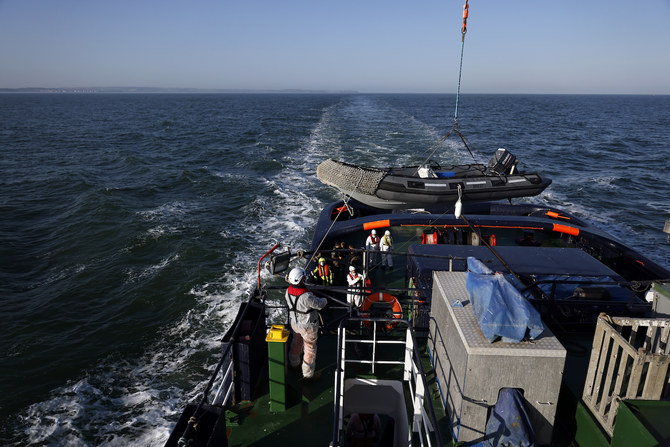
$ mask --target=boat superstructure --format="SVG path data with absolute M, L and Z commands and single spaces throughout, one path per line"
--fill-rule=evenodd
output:
M 539 445 L 622 445 L 636 423 L 654 440 L 670 439 L 664 425 L 646 420 L 670 413 L 668 324 L 670 313 L 669 271 L 586 222 L 560 210 L 537 205 L 493 202 L 463 205 L 462 216 L 455 218 L 452 208 L 397 210 L 379 209 L 351 200 L 328 204 L 321 213 L 309 250 L 296 250 L 276 246 L 263 258 L 271 275 L 259 275 L 259 285 L 240 308 L 236 322 L 224 338 L 222 358 L 199 403 L 188 406 L 166 445 L 284 445 L 290 443 L 317 445 L 356 445 L 348 434 L 359 415 L 376 415 L 380 433 L 372 445 L 454 445 L 458 443 L 503 442 L 510 426 L 503 416 L 512 410 L 525 429 L 511 434 Z M 286 351 L 290 338 L 282 277 L 292 265 L 301 265 L 312 271 L 321 257 L 337 272 L 332 285 L 318 284 L 315 277 L 309 287 L 312 292 L 329 300 L 323 311 L 316 364 L 322 379 L 310 383 L 288 367 Z M 490 321 L 481 321 L 474 298 L 479 294 L 467 284 L 479 275 L 485 280 L 503 278 L 539 316 L 543 325 L 541 335 L 529 338 L 530 330 L 519 340 L 487 339 Z M 356 263 L 365 274 L 365 310 L 347 303 L 348 286 L 337 276 L 348 263 Z M 389 231 L 393 237 L 393 268 L 381 268 L 380 251 L 363 248 L 370 230 Z M 492 275 L 477 272 L 478 263 L 491 270 Z M 494 316 L 504 313 L 497 307 L 490 307 Z M 389 306 L 391 296 L 400 307 Z

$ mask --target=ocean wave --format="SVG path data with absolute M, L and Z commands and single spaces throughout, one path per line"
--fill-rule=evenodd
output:
M 153 277 L 172 263 L 180 259 L 179 254 L 175 254 L 161 260 L 158 264 L 152 265 L 145 267 L 139 267 L 127 269 L 125 271 L 128 283 L 133 283 Z
M 40 293 L 12 307 L 12 321 L 24 322 L 22 336 L 6 346 L 7 361 L 20 364 L 28 359 L 47 369 L 52 382 L 39 388 L 38 376 L 13 380 L 5 393 L 21 397 L 2 405 L 6 416 L 0 435 L 16 445 L 163 445 L 184 406 L 200 394 L 220 353 L 220 338 L 231 325 L 239 303 L 247 298 L 256 280 L 256 260 L 277 242 L 292 248 L 307 248 L 322 205 L 339 197 L 339 193 L 315 179 L 316 166 L 327 157 L 372 166 L 413 165 L 430 155 L 443 165 L 469 162 L 471 158 L 456 134 L 438 144 L 451 125 L 452 95 L 266 95 L 87 96 L 41 96 L 39 107 L 12 95 L 16 107 L 0 108 L 0 114 L 11 132 L 0 135 L 0 164 L 3 169 L 5 233 L 27 275 L 16 287 L 38 284 Z M 654 258 L 669 261 L 662 227 L 668 213 L 665 149 L 668 145 L 664 102 L 649 103 L 635 98 L 555 97 L 463 95 L 460 129 L 485 154 L 480 157 L 485 163 L 497 147 L 508 147 L 528 167 L 548 173 L 555 183 L 537 198 L 518 200 L 560 207 L 601 227 Z M 643 126 L 630 122 L 634 115 L 655 117 Z M 116 342 L 108 332 L 131 339 Z M 263 270 L 263 278 L 284 285 Z M 33 319 L 36 306 L 46 310 Z M 35 135 L 35 127 L 49 130 Z
M 253 279 L 252 259 L 246 259 L 243 272 L 227 272 L 216 282 L 194 287 L 189 293 L 197 298 L 197 304 L 178 321 L 164 328 L 165 336 L 154 345 L 147 346 L 143 355 L 137 358 L 127 358 L 121 353 L 116 353 L 103 360 L 84 376 L 63 387 L 53 390 L 49 399 L 33 404 L 20 414 L 18 421 L 25 429 L 19 438 L 31 444 L 84 446 L 92 444 L 91 435 L 97 440 L 93 444 L 111 446 L 133 445 L 164 446 L 174 422 L 186 403 L 194 400 L 204 387 L 209 377 L 208 368 L 216 362 L 220 347 L 221 334 L 232 324 L 240 301 L 247 298 Z
M 138 214 L 148 221 L 163 220 L 170 218 L 185 216 L 188 213 L 189 209 L 188 205 L 181 201 L 174 201 L 159 206 L 155 208 L 143 211 L 139 211 Z

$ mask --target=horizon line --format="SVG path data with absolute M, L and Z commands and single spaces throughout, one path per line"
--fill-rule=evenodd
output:
M 6 88 L 0 87 L 0 93 L 43 93 L 47 94 L 70 93 L 82 94 L 111 93 L 199 93 L 264 94 L 367 94 L 428 94 L 433 95 L 440 94 L 455 95 L 457 92 L 436 92 L 388 91 L 370 92 L 346 89 L 298 89 L 294 88 L 280 89 L 257 89 L 235 88 L 201 88 L 179 87 L 128 87 L 115 86 L 111 87 L 28 87 Z M 489 95 L 582 95 L 605 96 L 668 96 L 670 93 L 605 93 L 527 92 L 460 92 L 466 94 L 476 95 L 480 94 Z

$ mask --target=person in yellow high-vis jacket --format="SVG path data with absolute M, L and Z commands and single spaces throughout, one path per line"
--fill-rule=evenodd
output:
M 330 266 L 326 262 L 325 258 L 321 257 L 317 266 L 313 271 L 313 276 L 319 279 L 322 285 L 329 286 L 333 284 L 333 272 Z

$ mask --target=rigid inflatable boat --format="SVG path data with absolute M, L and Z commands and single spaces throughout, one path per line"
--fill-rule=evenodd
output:
M 322 183 L 336 188 L 359 202 L 381 209 L 400 209 L 410 207 L 422 207 L 454 203 L 460 198 L 462 202 L 480 202 L 538 195 L 551 184 L 551 179 L 541 176 L 537 173 L 527 173 L 518 171 L 516 157 L 505 149 L 500 148 L 496 152 L 487 167 L 482 164 L 455 165 L 443 167 L 433 161 L 427 164 L 417 166 L 382 168 L 363 167 L 329 159 L 321 163 L 317 168 L 317 176 Z

